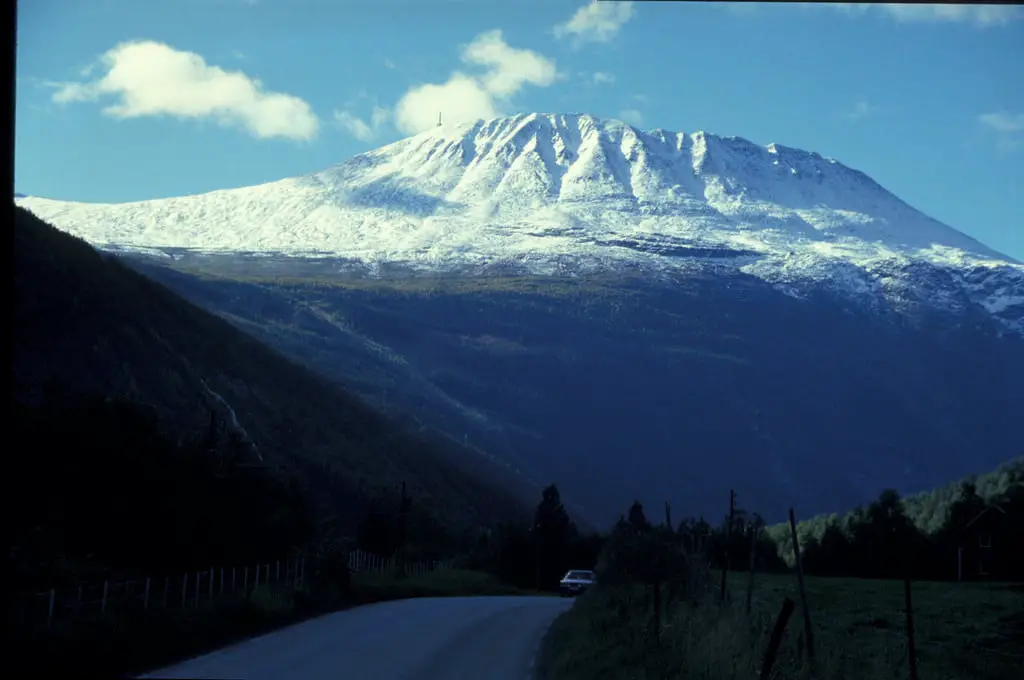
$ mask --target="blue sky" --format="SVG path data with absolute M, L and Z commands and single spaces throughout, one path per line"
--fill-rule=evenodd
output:
M 112 202 L 196 193 L 269 181 L 321 169 L 431 125 L 441 109 L 448 121 L 527 111 L 582 112 L 625 120 L 640 127 L 734 135 L 763 144 L 774 142 L 818 152 L 865 172 L 911 205 L 1021 261 L 1024 252 L 1024 8 L 1010 5 L 804 5 L 668 2 L 588 4 L 582 0 L 35 0 L 20 5 L 16 126 L 16 186 L 23 193 L 70 200 Z

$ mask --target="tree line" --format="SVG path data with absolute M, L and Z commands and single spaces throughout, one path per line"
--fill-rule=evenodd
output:
M 58 392 L 13 405 L 14 441 L 19 442 L 9 475 L 19 484 L 10 564 L 24 586 L 45 588 L 109 570 L 128 572 L 176 571 L 273 559 L 300 551 L 325 559 L 325 569 L 344 576 L 347 552 L 356 547 L 399 562 L 463 557 L 465 567 L 488 572 L 515 586 L 552 590 L 567 570 L 595 568 L 609 546 L 627 546 L 639 556 L 651 545 L 623 543 L 626 530 L 668 541 L 712 569 L 747 570 L 752 553 L 757 571 L 784 571 L 792 566 L 792 542 L 788 526 L 766 528 L 762 517 L 736 504 L 714 525 L 701 516 L 673 523 L 667 503 L 663 522 L 649 522 L 641 504 L 636 502 L 609 533 L 582 532 L 568 515 L 555 484 L 545 488 L 531 518 L 488 527 L 453 529 L 428 498 L 415 497 L 402 486 L 370 493 L 355 517 L 343 517 L 317 504 L 296 471 L 255 466 L 251 446 L 237 437 L 213 412 L 207 425 L 191 432 L 168 433 L 152 408 L 123 400 L 69 396 Z M 896 491 L 885 490 L 876 501 L 843 517 L 828 516 L 801 523 L 799 530 L 805 572 L 814 575 L 877 578 L 956 579 L 956 550 L 963 528 L 985 508 L 997 506 L 1007 515 L 992 532 L 994 545 L 1020 545 L 1024 530 L 1024 462 L 1018 460 L 972 482 L 960 483 L 954 497 L 947 489 L 902 500 Z M 1023 549 L 1002 554 L 995 577 L 1021 578 Z
M 597 568 L 601 582 L 655 584 L 690 578 L 686 573 L 734 571 L 785 572 L 794 566 L 790 525 L 767 527 L 762 517 L 735 504 L 714 525 L 703 517 L 687 518 L 673 524 L 670 505 L 666 502 L 664 520 L 651 522 L 637 500 L 607 534 L 582 534 L 568 518 L 554 484 L 543 491 L 532 525 L 506 525 L 480 539 L 471 564 L 524 587 L 554 588 L 559 577 L 570 569 Z M 975 537 L 965 538 L 964 530 L 988 508 L 1000 514 L 985 532 L 998 554 L 986 576 L 996 580 L 1024 580 L 1024 477 L 1024 464 L 1018 459 L 981 478 L 988 496 L 980 495 L 975 481 L 964 481 L 952 487 L 916 495 L 909 504 L 893 489 L 884 490 L 875 501 L 842 517 L 824 516 L 798 526 L 803 569 L 808 575 L 882 579 L 957 580 L 957 549 Z M 910 511 L 923 509 L 933 530 L 929 532 L 913 520 Z M 941 505 L 926 501 L 943 498 Z
M 865 507 L 859 507 L 843 518 L 828 517 L 818 533 L 805 532 L 801 547 L 803 571 L 812 575 L 884 579 L 953 580 L 959 578 L 957 557 L 959 548 L 977 548 L 978 537 L 966 532 L 968 525 L 987 509 L 998 514 L 992 524 L 985 529 L 986 539 L 994 548 L 996 557 L 987 568 L 989 578 L 996 580 L 1024 580 L 1024 483 L 1018 478 L 1001 493 L 986 500 L 978 494 L 975 484 L 963 481 L 957 496 L 946 509 L 944 520 L 931 532 L 925 531 L 912 520 L 897 491 L 890 489 L 882 492 L 876 501 Z M 780 552 L 792 554 L 792 540 L 783 535 L 778 537 Z

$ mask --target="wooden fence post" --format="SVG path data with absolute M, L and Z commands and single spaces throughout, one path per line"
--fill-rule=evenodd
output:
M 752 605 L 752 597 L 754 584 L 756 557 L 756 549 L 757 539 L 760 527 L 756 519 L 751 526 L 751 539 L 749 563 L 748 567 L 749 571 L 745 605 L 746 615 L 750 617 Z
M 48 613 L 47 627 L 50 628 L 52 625 L 54 613 L 55 603 L 55 588 L 51 588 L 49 592 Z
M 231 572 L 231 589 L 232 593 L 235 593 L 237 589 L 236 586 L 236 567 L 233 566 Z
M 910 680 L 918 680 L 917 667 L 914 625 L 911 592 L 911 583 L 909 577 L 904 579 L 906 623 L 907 631 L 909 660 Z
M 720 590 L 720 603 L 725 604 L 728 595 L 727 590 L 727 576 L 730 566 L 730 548 L 733 520 L 734 522 L 735 492 L 730 488 L 729 514 L 725 534 L 725 553 L 723 556 L 721 581 Z
M 109 584 L 109 580 L 104 579 L 103 590 L 101 605 L 101 615 L 105 614 L 107 602 Z
M 144 598 L 144 611 L 148 611 L 148 607 L 150 595 L 151 580 L 149 576 L 147 576 L 145 581 Z
M 301 586 L 304 586 L 305 568 L 305 557 L 302 557 L 300 561 L 299 576 Z
M 215 570 L 212 566 L 209 573 L 209 580 L 208 595 L 210 600 L 212 601 L 214 593 L 215 579 Z
M 194 605 L 197 610 L 199 608 L 200 596 L 200 584 L 201 572 L 197 570 L 196 574 L 195 589 L 195 596 Z
M 782 638 L 783 633 L 794 608 L 794 603 L 790 598 L 786 597 L 775 624 L 765 654 L 759 678 L 762 680 L 767 680 L 770 676 Z
M 224 596 L 225 590 L 225 568 L 221 566 L 220 571 L 220 594 Z
M 805 639 L 807 646 L 808 659 L 813 669 L 815 660 L 812 625 L 805 590 L 801 558 L 796 526 L 795 516 L 793 508 L 789 508 L 789 518 L 793 543 L 793 549 L 796 563 L 799 591 L 801 600 L 805 631 Z
M 182 609 L 185 609 L 187 605 L 187 591 L 188 575 L 186 572 L 183 576 L 182 595 Z
M 276 573 L 275 580 L 276 580 L 279 585 L 280 583 L 280 571 L 281 571 L 280 567 L 281 567 L 280 561 L 279 559 L 276 563 Z
M 244 569 L 243 591 L 248 592 L 248 578 L 249 568 L 247 565 Z
M 255 573 L 254 584 L 254 589 L 258 587 L 259 585 L 260 566 L 257 562 Z

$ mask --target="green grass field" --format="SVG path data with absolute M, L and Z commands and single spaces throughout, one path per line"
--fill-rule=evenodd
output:
M 909 677 L 903 582 L 808 577 L 806 584 L 816 655 L 816 672 L 812 674 L 802 652 L 803 621 L 795 575 L 757 575 L 751 617 L 744 616 L 746 574 L 734 574 L 729 582 L 732 605 L 721 609 L 711 592 L 695 606 L 674 606 L 663 624 L 660 643 L 654 643 L 645 629 L 651 613 L 641 588 L 617 596 L 596 591 L 585 596 L 553 626 L 544 649 L 545 680 L 689 678 L 707 680 L 757 679 L 765 648 L 785 596 L 798 604 L 788 623 L 772 677 L 826 680 L 886 680 Z M 918 670 L 920 680 L 1004 680 L 1019 676 L 1024 659 L 1024 589 L 1020 585 L 923 583 L 912 586 Z

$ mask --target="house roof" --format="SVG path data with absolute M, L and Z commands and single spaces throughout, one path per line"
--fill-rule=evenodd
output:
M 996 510 L 1005 515 L 1007 514 L 1005 510 L 998 505 L 988 505 L 964 526 L 962 531 L 965 532 L 971 528 L 974 524 L 991 510 Z

